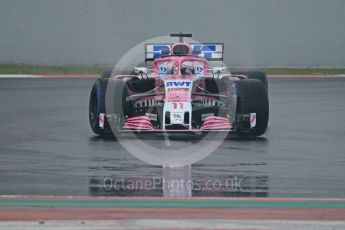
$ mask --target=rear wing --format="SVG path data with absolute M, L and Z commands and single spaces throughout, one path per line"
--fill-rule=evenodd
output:
M 224 51 L 224 44 L 222 43 L 190 43 L 191 46 L 193 51 L 200 51 L 198 52 L 193 52 L 193 56 L 203 57 L 210 61 L 223 61 Z M 157 44 L 159 43 L 149 43 L 145 44 L 145 62 L 149 61 L 153 61 L 154 59 L 162 57 L 169 56 L 166 51 L 171 51 L 171 47 L 174 43 Z

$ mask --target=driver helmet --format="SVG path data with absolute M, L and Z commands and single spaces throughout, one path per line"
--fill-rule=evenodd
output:
M 184 75 L 193 75 L 194 73 L 194 66 L 192 65 L 183 65 L 183 67 L 181 69 L 181 74 Z
M 171 71 L 172 69 L 172 74 L 177 75 L 179 74 L 179 66 L 178 62 L 174 62 L 172 65 Z

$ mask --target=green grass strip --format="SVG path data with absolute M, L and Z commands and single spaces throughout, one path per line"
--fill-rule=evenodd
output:
M 247 208 L 245 207 L 252 208 L 345 208 L 345 202 L 309 201 L 245 201 L 223 200 L 147 200 L 46 200 L 42 199 L 38 200 L 16 199 L 0 199 L 0 206 L 52 206 L 75 207 L 155 207 L 160 208 L 164 207 L 175 208 L 204 208 L 208 207 L 227 208 Z
M 44 66 L 8 66 L 0 65 L 0 74 L 32 74 L 36 75 L 41 74 L 100 74 L 105 70 L 109 68 L 104 67 L 66 67 Z
M 279 75 L 285 75 L 283 74 L 290 75 L 341 75 L 345 74 L 345 68 L 258 68 L 259 71 L 263 71 L 267 74 L 272 75 L 276 74 Z M 235 71 L 239 69 L 236 69 L 230 68 L 230 71 Z

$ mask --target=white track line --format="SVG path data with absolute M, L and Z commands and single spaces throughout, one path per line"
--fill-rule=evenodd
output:
M 180 220 L 174 220 L 140 219 L 132 219 L 130 220 L 92 220 L 54 221 L 0 221 L 0 229 L 13 230 L 21 229 L 28 230 L 44 229 L 47 230 L 59 230 L 63 229 L 78 230 L 92 230 L 101 230 L 108 229 L 106 230 L 127 229 L 152 229 L 150 230 L 159 229 L 239 229 L 278 229 L 285 230 L 296 229 L 307 230 L 330 229 L 335 230 L 340 229 L 344 229 L 345 225 L 345 221 L 303 221 L 259 220 L 238 220 L 206 219 Z

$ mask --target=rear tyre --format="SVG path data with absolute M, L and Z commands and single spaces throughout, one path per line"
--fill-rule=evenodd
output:
M 247 76 L 248 79 L 256 79 L 261 81 L 264 85 L 268 93 L 268 83 L 267 76 L 264 72 L 256 71 L 234 71 L 236 72 L 231 72 L 231 74 L 236 75 L 243 75 Z
M 105 70 L 101 75 L 101 78 L 104 79 L 109 79 L 110 78 L 112 74 L 112 70 L 110 68 L 109 70 Z
M 114 113 L 118 114 L 122 117 L 124 117 L 131 116 L 131 115 L 133 111 L 132 106 L 132 102 L 127 102 L 126 99 L 129 95 L 128 82 L 123 80 L 116 80 L 115 84 L 114 93 L 114 104 L 113 102 L 114 108 Z
M 106 103 L 107 113 L 109 117 L 108 121 L 110 125 L 112 133 L 116 136 L 118 134 L 126 120 L 126 118 L 131 116 L 133 109 L 131 101 L 126 100 L 129 95 L 129 92 L 127 84 L 128 79 L 115 78 L 111 78 L 108 82 L 106 98 Z
M 247 136 L 251 137 L 258 136 L 264 134 L 267 128 L 269 117 L 269 102 L 267 92 L 264 85 L 260 80 L 254 79 L 247 79 L 241 80 L 235 82 L 236 85 L 237 95 L 236 117 L 243 114 L 256 113 L 256 126 L 249 131 L 243 128 L 242 122 L 236 123 L 237 133 L 238 136 Z

